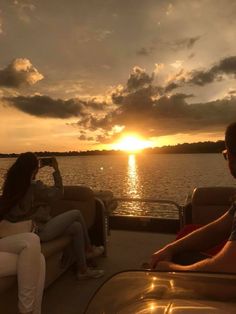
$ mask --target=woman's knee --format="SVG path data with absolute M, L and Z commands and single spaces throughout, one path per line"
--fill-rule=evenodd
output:
M 81 217 L 81 213 L 80 210 L 76 209 L 71 210 L 69 212 L 71 213 L 69 214 L 75 217 L 75 220 Z
M 36 246 L 40 246 L 40 240 L 39 236 L 34 233 L 30 232 L 32 233 L 22 233 L 21 236 L 22 241 L 24 242 L 26 247 L 33 246 L 38 247 Z
M 83 230 L 81 223 L 77 221 L 74 222 L 70 225 L 68 229 L 70 233 L 71 234 L 75 235 L 76 234 L 82 234 Z

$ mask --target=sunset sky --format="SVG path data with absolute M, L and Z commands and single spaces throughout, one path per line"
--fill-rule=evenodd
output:
M 171 145 L 179 143 L 223 139 L 224 129 L 228 123 L 236 120 L 236 2 L 231 0 L 179 0 L 173 1 L 157 0 L 0 0 L 0 153 L 31 151 L 53 151 L 111 149 L 123 137 L 135 135 L 153 146 Z

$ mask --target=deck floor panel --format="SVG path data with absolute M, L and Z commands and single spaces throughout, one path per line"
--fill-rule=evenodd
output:
M 105 270 L 105 276 L 99 279 L 94 279 L 83 281 L 76 281 L 73 273 L 69 270 L 57 280 L 46 290 L 43 301 L 42 314 L 80 314 L 84 313 L 88 301 L 100 285 L 110 277 L 117 272 L 129 269 L 140 269 L 140 265 L 144 262 L 148 261 L 151 253 L 157 250 L 173 240 L 175 236 L 172 234 L 164 234 L 126 231 L 112 230 L 108 240 L 108 256 L 99 258 L 98 261 L 98 267 Z

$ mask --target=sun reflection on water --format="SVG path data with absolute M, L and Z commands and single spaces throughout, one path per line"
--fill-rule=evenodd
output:
M 139 192 L 139 181 L 137 167 L 136 159 L 136 155 L 135 154 L 131 154 L 128 158 L 128 175 L 127 190 L 127 194 L 131 197 L 135 198 L 139 198 L 140 197 Z M 140 210 L 139 205 L 138 203 L 134 202 L 132 204 L 131 202 L 130 213 L 131 215 L 135 214 L 137 210 Z

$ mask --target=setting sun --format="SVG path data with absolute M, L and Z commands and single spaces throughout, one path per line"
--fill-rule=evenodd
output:
M 126 136 L 121 139 L 118 143 L 116 143 L 113 145 L 114 149 L 123 150 L 129 152 L 136 152 L 146 148 L 151 147 L 151 142 L 140 138 L 138 136 L 130 135 L 131 136 Z

